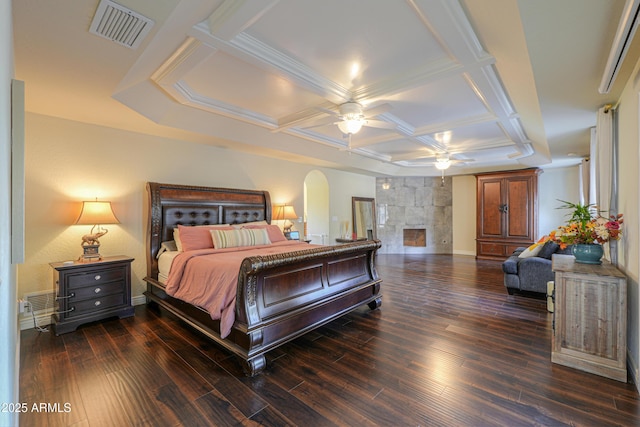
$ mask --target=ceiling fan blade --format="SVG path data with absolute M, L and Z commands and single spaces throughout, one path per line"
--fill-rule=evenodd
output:
M 396 124 L 378 120 L 368 120 L 367 118 L 364 125 L 370 127 L 385 129 L 392 129 L 396 128 Z
M 319 119 L 307 126 L 301 126 L 302 129 L 310 129 L 325 126 L 332 124 L 334 124 L 336 120 L 336 118 L 332 116 L 329 116 Z
M 374 117 L 380 114 L 382 114 L 391 110 L 392 106 L 388 103 L 384 103 L 375 107 L 369 108 L 364 110 L 364 113 L 365 117 Z

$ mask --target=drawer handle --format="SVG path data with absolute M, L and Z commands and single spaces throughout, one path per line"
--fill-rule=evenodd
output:
M 96 307 L 101 305 L 101 303 L 98 299 L 98 301 L 95 301 L 94 305 L 96 306 Z
M 101 288 L 98 287 L 94 289 L 94 292 L 97 294 L 101 292 Z
M 75 297 L 75 293 L 73 292 L 66 296 L 56 296 L 56 300 L 66 299 Z
M 93 278 L 97 281 L 101 279 L 101 276 L 99 275 L 97 275 Z

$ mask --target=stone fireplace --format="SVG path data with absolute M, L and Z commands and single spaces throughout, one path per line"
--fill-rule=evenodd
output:
M 446 176 L 443 184 L 441 177 L 399 177 L 397 178 L 377 178 L 376 183 L 376 201 L 378 225 L 377 234 L 382 244 L 380 253 L 452 253 L 452 179 Z M 383 189 L 382 183 L 390 184 L 388 189 Z

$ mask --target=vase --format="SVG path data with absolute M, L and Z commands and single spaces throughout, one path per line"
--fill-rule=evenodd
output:
M 601 259 L 603 255 L 604 251 L 602 245 L 598 244 L 574 244 L 572 248 L 572 252 L 575 258 L 577 263 L 592 264 L 601 264 Z

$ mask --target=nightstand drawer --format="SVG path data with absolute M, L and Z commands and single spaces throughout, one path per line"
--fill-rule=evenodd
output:
M 83 315 L 89 312 L 91 313 L 95 313 L 101 310 L 104 310 L 123 305 L 125 302 L 125 298 L 123 293 L 120 294 L 108 295 L 104 297 L 81 301 L 73 302 L 70 301 L 67 306 L 67 313 L 65 313 L 66 318 L 71 318 L 75 316 Z
M 72 289 L 82 287 L 98 285 L 109 282 L 118 281 L 124 282 L 126 275 L 126 268 L 118 268 L 105 269 L 104 268 L 79 274 L 70 274 L 68 278 L 68 289 Z
M 105 296 L 117 293 L 122 293 L 125 289 L 125 281 L 118 281 L 116 282 L 112 282 L 101 284 L 88 286 L 70 290 L 67 300 L 69 305 L 77 301 Z

